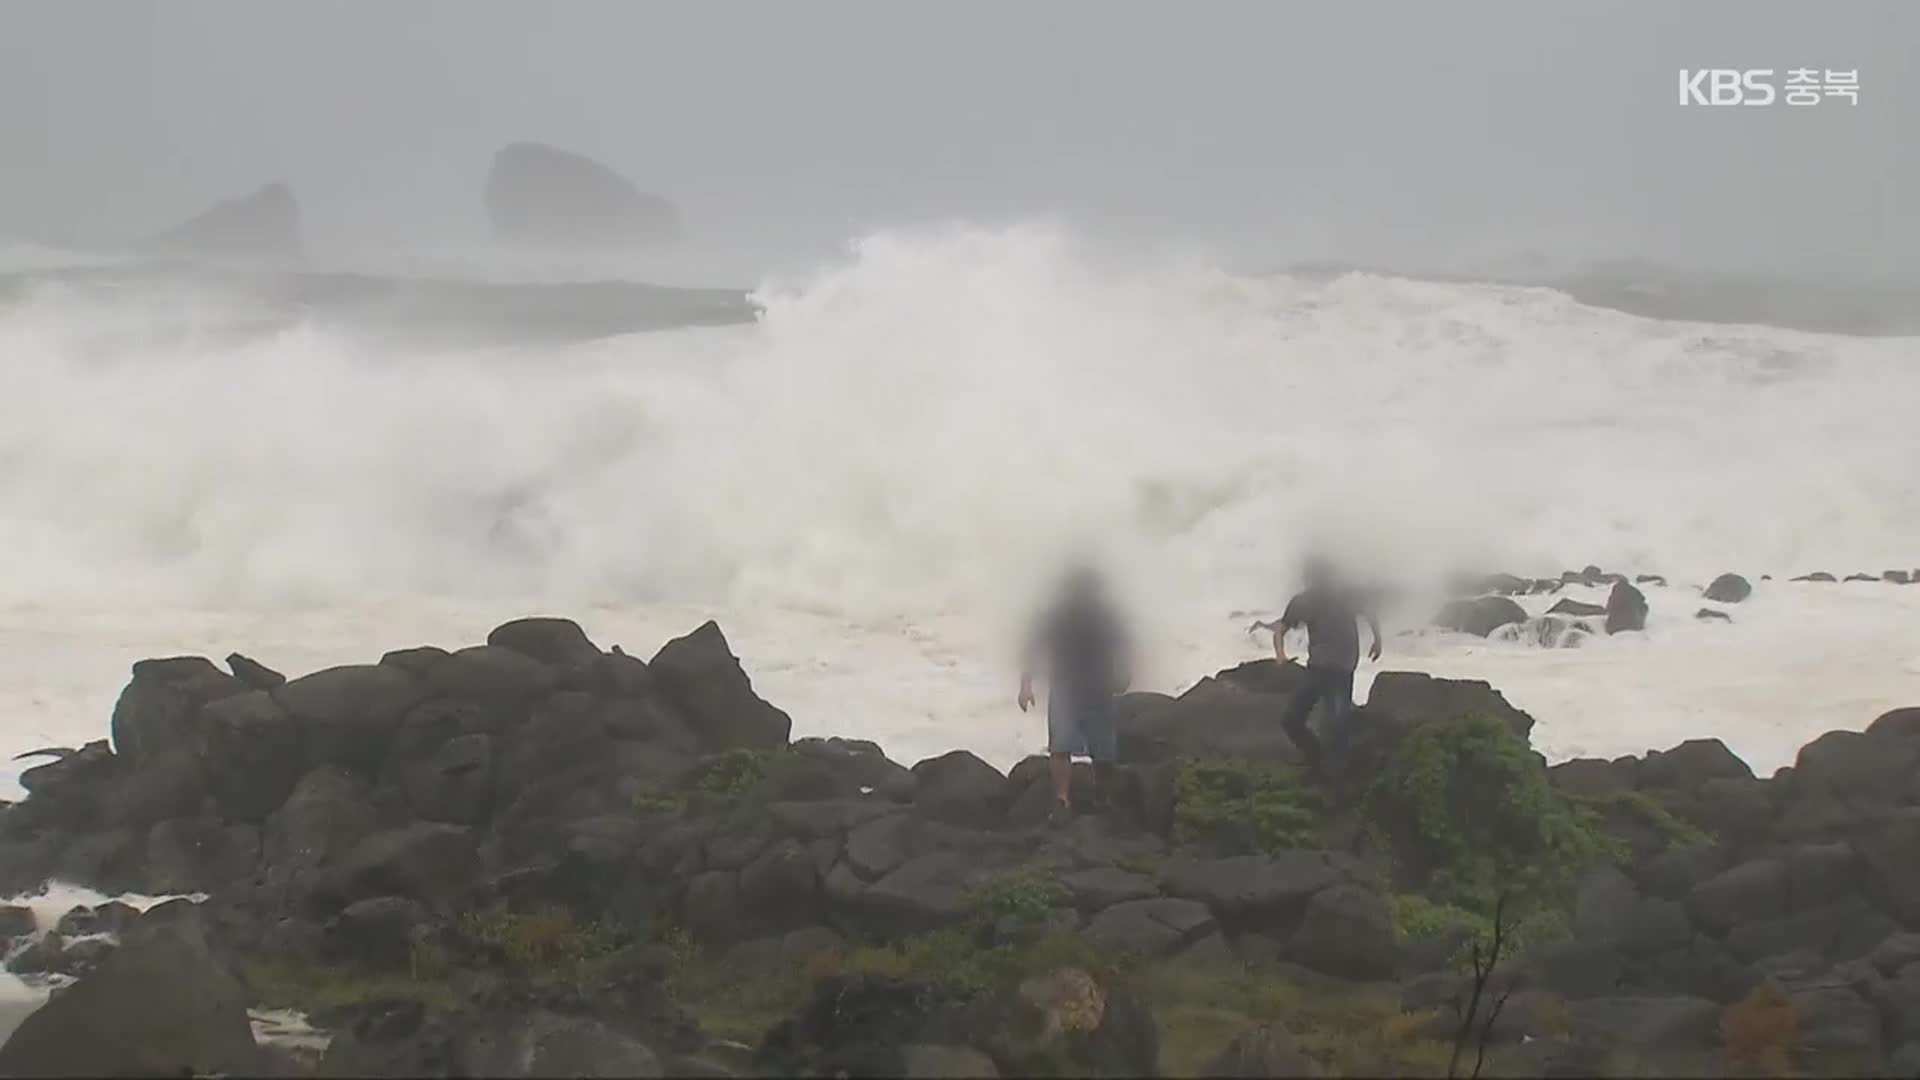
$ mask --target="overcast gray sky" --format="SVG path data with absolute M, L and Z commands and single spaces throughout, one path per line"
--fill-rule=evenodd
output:
M 1046 2 L 409 0 L 10 0 L 0 5 L 0 226 L 101 234 L 146 231 L 272 179 L 299 192 L 312 242 L 329 247 L 456 246 L 482 237 L 478 190 L 489 155 L 506 140 L 536 138 L 597 156 L 681 205 L 698 237 L 750 246 L 828 242 L 863 226 L 923 219 L 1057 213 L 1103 226 L 1199 237 L 1257 263 L 1301 256 L 1380 258 L 1525 248 L 1920 277 L 1920 3 L 1752 0 L 1646 3 L 1050 0 Z M 1696 66 L 1858 69 L 1857 107 L 1679 108 L 1676 70 Z

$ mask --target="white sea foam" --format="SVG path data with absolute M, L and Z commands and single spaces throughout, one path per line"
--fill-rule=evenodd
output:
M 154 897 L 137 894 L 109 896 L 92 889 L 54 881 L 42 892 L 26 896 L 0 899 L 0 905 L 25 907 L 33 913 L 35 924 L 34 940 L 54 929 L 63 916 L 77 907 L 97 907 L 111 900 L 117 900 L 143 912 L 156 905 L 173 899 L 206 900 L 203 895 Z M 21 1021 L 44 1004 L 51 991 L 70 981 L 64 976 L 37 976 L 25 980 L 0 968 L 0 1043 L 4 1043 Z M 104 933 L 77 936 L 69 941 L 112 940 L 113 935 Z
M 1786 585 L 1790 573 L 1916 566 L 1917 342 L 1644 320 L 1582 306 L 1553 291 L 1350 276 L 1329 282 L 1236 277 L 1198 263 L 1098 258 L 1047 228 L 954 229 L 874 235 L 837 263 L 765 290 L 759 326 L 631 336 L 558 349 L 429 352 L 314 324 L 236 335 L 216 301 L 198 294 L 186 329 L 173 302 L 102 304 L 51 289 L 0 312 L 0 551 L 0 751 L 100 738 L 130 661 L 149 655 L 243 651 L 292 674 L 413 643 L 470 644 L 507 616 L 574 614 L 598 641 L 641 653 L 715 615 L 763 691 L 794 713 L 797 732 L 870 736 L 904 759 L 965 745 L 1004 765 L 1039 746 L 1040 729 L 1010 704 L 1012 627 L 1060 552 L 1095 545 L 1124 574 L 1154 688 L 1169 689 L 1264 650 L 1229 613 L 1277 601 L 1310 544 L 1413 581 L 1462 564 L 1540 574 L 1587 563 L 1670 575 L 1650 632 L 1561 651 L 1438 637 L 1395 639 L 1388 662 L 1492 680 L 1541 721 L 1535 737 L 1550 754 L 1631 752 L 1717 734 L 1764 771 L 1808 737 L 1920 699 L 1920 588 Z M 1694 585 L 1725 569 L 1777 574 L 1726 625 L 1696 624 Z

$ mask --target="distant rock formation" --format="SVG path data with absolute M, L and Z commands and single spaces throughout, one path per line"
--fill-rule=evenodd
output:
M 301 251 L 298 202 L 289 186 L 274 182 L 242 197 L 219 203 L 202 213 L 142 244 L 146 250 L 160 254 L 271 257 L 297 256 Z
M 590 158 L 537 143 L 511 143 L 493 157 L 484 192 L 484 201 L 496 241 L 522 248 L 638 248 L 671 243 L 679 239 L 682 229 L 678 211 L 662 197 L 641 192 L 631 181 Z

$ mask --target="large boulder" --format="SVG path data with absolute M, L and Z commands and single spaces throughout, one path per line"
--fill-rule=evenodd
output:
M 577 623 L 569 619 L 553 617 L 529 617 L 511 621 L 496 628 L 488 636 L 486 644 L 510 649 L 546 663 L 565 668 L 574 668 L 594 664 L 603 655 Z
M 199 746 L 200 711 L 208 703 L 249 690 L 247 686 L 202 656 L 142 660 L 133 664 L 132 679 L 117 700 L 110 723 L 114 751 L 136 769 L 147 759 L 171 748 Z
M 0 1050 L 0 1076 L 162 1076 L 244 1074 L 254 1069 L 257 1051 L 246 1009 L 248 997 L 240 984 L 211 951 L 197 920 L 183 918 L 138 934 L 105 959 L 95 971 L 61 993 L 23 1021 Z
M 972 828 L 990 828 L 1005 815 L 1009 799 L 1007 778 L 992 766 L 968 751 L 958 750 L 916 764 L 911 771 L 915 779 L 914 805 L 929 819 Z
M 1704 598 L 1715 603 L 1740 603 L 1752 595 L 1753 587 L 1745 578 L 1737 574 L 1727 573 L 1717 578 L 1705 589 Z
M 1435 618 L 1435 625 L 1442 629 L 1485 638 L 1505 626 L 1523 624 L 1527 619 L 1527 613 L 1519 604 L 1505 597 L 1492 596 L 1449 602 Z
M 419 680 L 398 667 L 383 665 L 350 665 L 326 669 L 292 680 L 272 694 L 299 730 L 307 767 L 331 765 L 369 776 L 375 776 L 406 713 L 426 695 Z
M 157 894 L 177 894 L 219 891 L 232 884 L 250 882 L 258 872 L 261 843 L 259 828 L 249 825 L 228 825 L 213 817 L 162 822 L 153 827 L 147 838 L 147 865 L 148 889 Z
M 222 815 L 240 821 L 261 821 L 286 801 L 304 769 L 299 730 L 268 691 L 257 690 L 221 699 L 204 707 L 200 756 L 207 784 Z
M 661 197 L 641 192 L 631 181 L 592 159 L 542 144 L 521 141 L 504 147 L 495 154 L 486 180 L 483 198 L 495 238 L 504 243 L 527 248 L 628 248 L 654 246 L 679 240 L 682 228 L 677 210 Z
M 271 183 L 240 197 L 218 203 L 200 214 L 152 238 L 144 246 L 150 251 L 171 255 L 282 258 L 297 257 L 301 251 L 299 208 L 293 191 L 283 183 Z
M 412 899 L 439 910 L 450 910 L 479 883 L 481 867 L 474 838 L 466 828 L 447 825 L 417 824 L 368 837 L 326 871 L 312 893 L 312 902 L 319 910 L 337 910 L 359 900 L 388 895 Z
M 663 692 L 680 708 L 703 746 L 714 751 L 733 748 L 768 749 L 786 746 L 792 729 L 789 715 L 759 697 L 716 622 L 709 621 L 689 634 L 666 644 L 648 665 Z
M 1222 677 L 1204 678 L 1175 700 L 1155 695 L 1129 694 L 1122 699 L 1115 726 L 1120 759 L 1133 763 L 1163 761 L 1178 757 L 1215 757 L 1246 760 L 1298 763 L 1302 757 L 1278 722 L 1287 698 L 1269 688 L 1271 681 L 1253 689 L 1246 683 Z
M 1640 631 L 1645 629 L 1649 611 L 1648 601 L 1640 589 L 1623 581 L 1615 583 L 1609 595 L 1605 608 L 1605 631 L 1610 635 L 1626 632 Z
M 1194 901 L 1165 897 L 1124 901 L 1110 907 L 1096 915 L 1083 933 L 1089 942 L 1114 954 L 1147 957 L 1164 956 L 1215 931 L 1215 921 L 1207 906 Z
M 492 738 L 485 734 L 469 734 L 455 737 L 442 744 L 424 760 L 410 763 L 400 777 L 409 805 L 418 817 L 427 821 L 464 825 L 479 824 L 491 813 L 492 775 Z
M 1343 859 L 1322 851 L 1286 850 L 1267 855 L 1247 855 L 1216 859 L 1174 858 L 1161 868 L 1161 887 L 1169 895 L 1198 901 L 1208 906 L 1223 923 L 1232 929 L 1290 933 L 1297 927 L 1311 899 L 1322 890 L 1352 879 L 1356 870 Z
M 1331 975 L 1357 979 L 1380 979 L 1392 976 L 1399 958 L 1391 913 L 1385 898 L 1376 891 L 1352 885 L 1335 885 L 1317 892 L 1309 901 L 1300 926 L 1290 942 L 1288 952 L 1305 966 Z
M 286 802 L 269 817 L 263 833 L 263 861 L 269 880 L 299 883 L 331 860 L 341 857 L 378 829 L 380 819 L 363 782 L 339 768 L 323 767 L 303 776 Z
M 1639 769 L 1640 786 L 1646 789 L 1696 791 L 1713 779 L 1729 779 L 1751 781 L 1755 778 L 1750 767 L 1717 738 L 1687 740 L 1667 751 L 1654 751 L 1647 754 Z
M 1424 673 L 1390 671 L 1377 674 L 1368 692 L 1367 703 L 1361 711 L 1367 719 L 1357 734 L 1367 738 L 1402 735 L 1421 725 L 1473 716 L 1484 716 L 1500 720 L 1523 740 L 1528 738 L 1535 722 L 1530 715 L 1509 703 L 1502 693 L 1485 681 L 1436 678 Z

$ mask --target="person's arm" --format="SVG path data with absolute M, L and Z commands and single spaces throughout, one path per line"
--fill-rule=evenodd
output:
M 1299 625 L 1301 621 L 1299 609 L 1300 601 L 1297 595 L 1288 604 L 1281 617 L 1273 627 L 1273 644 L 1276 661 L 1283 665 L 1287 664 L 1291 661 L 1286 650 L 1285 639 L 1288 632 Z
M 1372 637 L 1372 643 L 1369 652 L 1369 658 L 1373 661 L 1378 661 L 1382 653 L 1383 636 L 1378 619 L 1370 607 L 1363 612 L 1363 617 L 1368 627 Z

